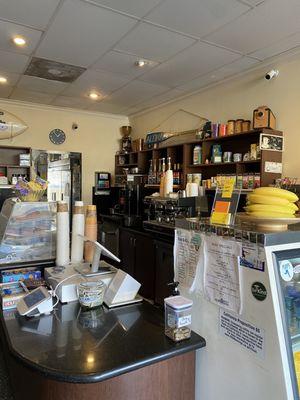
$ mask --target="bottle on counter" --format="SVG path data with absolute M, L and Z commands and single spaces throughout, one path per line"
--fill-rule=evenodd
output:
M 148 175 L 148 184 L 150 184 L 150 185 L 154 183 L 153 180 L 153 162 L 154 161 L 150 160 L 150 163 Z
M 11 184 L 16 185 L 17 183 L 17 181 L 18 179 L 16 174 L 13 174 L 11 180 Z
M 193 153 L 193 163 L 194 165 L 198 165 L 201 164 L 202 160 L 202 149 L 200 145 L 196 145 L 194 148 Z
M 162 172 L 162 165 L 161 163 L 162 159 L 158 159 L 158 164 L 157 179 L 157 184 L 160 184 L 160 180 Z
M 179 183 L 179 171 L 177 169 L 177 165 L 179 164 L 174 163 L 173 172 L 173 183 L 174 185 L 178 185 Z
M 183 181 L 182 176 L 182 167 L 180 163 L 177 164 L 178 181 L 178 185 L 181 185 Z
M 164 176 L 164 196 L 165 198 L 168 194 L 173 192 L 173 172 L 171 168 L 171 157 L 168 157 L 168 168 Z
M 153 184 L 157 184 L 157 161 L 155 158 L 153 161 Z
M 90 239 L 96 241 L 97 239 L 97 221 L 96 206 L 94 205 L 88 205 L 87 208 L 85 223 L 85 236 L 86 236 Z M 94 253 L 94 245 L 90 242 L 85 242 L 84 251 L 84 258 L 86 262 L 92 262 Z

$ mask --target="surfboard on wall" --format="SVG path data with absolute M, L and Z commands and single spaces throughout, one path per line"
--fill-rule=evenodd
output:
M 6 111 L 2 109 L 0 109 L 0 140 L 9 139 L 10 139 L 23 133 L 28 127 L 22 120 L 15 115 Z

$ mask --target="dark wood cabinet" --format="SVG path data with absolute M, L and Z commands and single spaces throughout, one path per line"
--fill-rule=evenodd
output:
M 121 264 L 121 268 L 127 273 L 134 277 L 135 277 L 134 269 L 135 265 L 135 252 L 134 245 L 133 245 L 135 237 L 135 233 L 132 233 L 129 231 L 121 229 L 120 232 L 119 250 L 120 254 Z
M 152 237 L 149 235 L 124 229 L 121 229 L 120 234 L 120 254 L 122 269 L 133 277 L 142 284 L 139 293 L 146 298 L 154 300 L 155 261 L 154 250 L 154 245 Z
M 172 288 L 167 283 L 173 282 L 174 276 L 174 269 L 173 262 L 174 264 L 173 248 L 173 244 L 167 242 L 155 240 L 155 297 L 154 299 L 157 304 L 163 305 L 164 299 L 172 294 Z

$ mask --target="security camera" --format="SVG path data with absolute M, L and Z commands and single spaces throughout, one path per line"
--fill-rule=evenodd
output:
M 265 78 L 266 80 L 270 80 L 279 75 L 279 71 L 278 70 L 274 70 L 274 69 L 266 73 Z
M 78 124 L 77 123 L 73 123 L 72 126 L 72 130 L 77 130 L 78 128 Z

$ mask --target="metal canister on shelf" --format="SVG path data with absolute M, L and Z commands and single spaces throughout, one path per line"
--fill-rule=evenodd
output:
M 212 123 L 212 136 L 213 138 L 217 138 L 219 135 L 219 123 Z
M 226 136 L 227 132 L 227 125 L 225 124 L 220 124 L 219 129 L 219 136 Z
M 242 132 L 246 132 L 250 130 L 251 121 L 249 120 L 244 120 L 242 123 Z
M 232 152 L 224 152 L 223 155 L 223 162 L 228 163 L 228 162 L 232 162 Z
M 237 119 L 235 122 L 235 133 L 239 133 L 242 132 L 242 123 L 245 121 L 242 119 Z
M 235 120 L 228 120 L 227 123 L 227 135 L 231 135 L 235 133 Z

